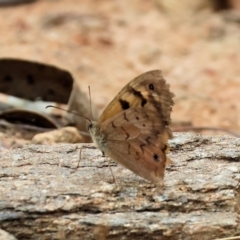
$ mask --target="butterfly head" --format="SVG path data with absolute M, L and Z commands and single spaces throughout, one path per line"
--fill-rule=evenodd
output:
M 89 122 L 88 120 L 87 127 L 87 128 L 89 132 L 91 135 L 95 133 L 99 128 L 97 121 L 94 121 L 90 120 Z

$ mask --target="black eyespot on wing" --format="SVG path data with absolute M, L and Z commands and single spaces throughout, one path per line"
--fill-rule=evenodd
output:
M 120 103 L 123 110 L 129 109 L 130 107 L 130 106 L 129 102 L 125 101 L 126 100 L 119 99 L 119 103 Z
M 136 117 L 136 120 L 139 120 L 139 117 Z
M 157 154 L 155 153 L 154 152 L 153 157 L 154 161 L 157 162 L 159 161 L 159 158 Z
M 154 85 L 153 84 L 149 84 L 149 88 L 150 90 L 154 90 Z

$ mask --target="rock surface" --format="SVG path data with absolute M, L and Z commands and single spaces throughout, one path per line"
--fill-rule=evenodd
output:
M 54 146 L 38 145 L 32 145 L 10 150 L 1 150 L 0 193 L 0 227 L 12 234 L 18 239 L 84 239 L 111 239 L 206 239 L 210 240 L 223 237 L 240 235 L 240 228 L 237 222 L 237 202 L 235 194 L 240 181 L 240 139 L 222 136 L 210 137 L 194 134 L 183 134 L 177 134 L 170 143 L 171 149 L 169 156 L 175 163 L 167 168 L 163 187 L 157 187 L 136 176 L 132 173 L 101 156 L 101 152 L 91 144 L 62 144 Z M 111 183 L 112 177 L 107 163 L 110 164 L 117 182 Z M 76 168 L 80 158 L 80 165 Z
M 16 240 L 16 238 L 7 232 L 1 229 L 0 230 L 0 240 Z

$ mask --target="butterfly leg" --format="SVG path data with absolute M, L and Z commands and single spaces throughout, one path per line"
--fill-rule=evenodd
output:
M 116 183 L 116 181 L 111 167 L 109 163 L 108 166 L 111 172 L 112 178 L 112 183 Z
M 110 179 L 106 180 L 105 181 L 109 183 L 116 183 L 116 179 L 115 179 L 113 171 L 109 163 L 108 158 L 107 160 L 107 166 L 109 169 L 111 173 L 112 177 L 111 181 Z M 98 173 L 101 179 L 103 180 L 103 177 Z M 101 156 L 107 158 L 105 155 L 103 156 Z M 105 165 L 104 167 L 104 169 L 106 165 L 104 164 Z
M 113 171 L 109 163 L 109 160 L 107 164 L 108 166 L 108 167 L 110 170 L 112 176 L 112 180 L 111 183 L 115 183 L 116 185 L 116 179 L 115 179 Z M 102 152 L 103 154 L 105 153 L 103 152 Z M 104 156 L 105 158 L 105 155 Z M 107 158 L 107 157 L 106 156 L 106 158 Z
M 74 173 L 79 167 L 82 155 L 82 149 L 81 147 L 79 154 L 79 160 L 77 165 L 73 170 L 71 173 Z
M 108 162 L 108 166 L 111 172 L 112 178 L 112 182 L 115 183 L 116 183 L 116 181 L 111 167 L 109 163 Z M 102 157 L 106 157 L 104 151 L 102 151 Z

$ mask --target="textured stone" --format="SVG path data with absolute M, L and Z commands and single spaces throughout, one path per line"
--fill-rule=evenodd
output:
M 170 141 L 171 149 L 169 156 L 175 163 L 167 168 L 163 188 L 157 187 L 149 183 L 111 161 L 101 156 L 101 152 L 91 144 L 60 144 L 56 146 L 32 145 L 10 150 L 1 151 L 0 192 L 0 227 L 14 235 L 19 239 L 81 239 L 82 235 L 86 239 L 116 239 L 211 239 L 240 235 L 239 225 L 237 219 L 238 210 L 236 196 L 237 186 L 240 181 L 240 139 L 222 136 L 214 137 L 208 137 L 197 134 L 176 134 L 174 139 Z M 117 182 L 111 184 L 112 177 L 108 165 L 110 164 Z M 74 171 L 79 161 L 79 167 Z M 82 149 L 80 158 L 79 150 Z

